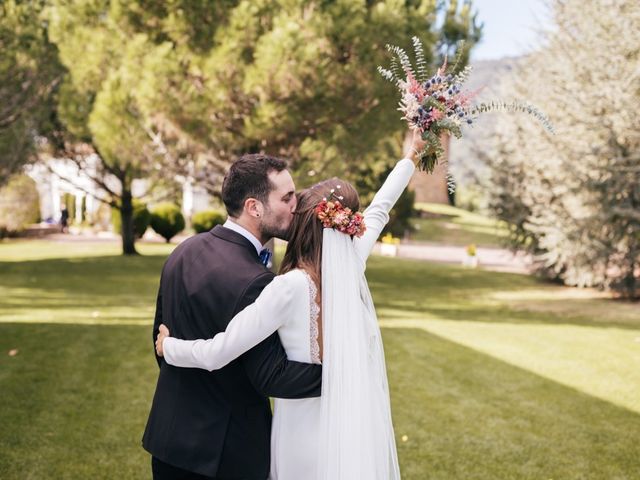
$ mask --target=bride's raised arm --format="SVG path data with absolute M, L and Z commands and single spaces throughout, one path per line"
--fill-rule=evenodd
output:
M 389 222 L 389 213 L 408 184 L 415 170 L 415 166 L 413 158 L 421 140 L 414 135 L 413 139 L 405 144 L 404 158 L 398 162 L 374 197 L 371 203 L 364 212 L 364 218 L 366 229 L 363 237 L 353 239 L 356 251 L 361 260 L 365 263 L 384 227 Z
M 291 277 L 283 275 L 275 278 L 261 293 L 255 302 L 234 316 L 228 325 L 225 331 L 217 334 L 212 339 L 186 340 L 169 337 L 160 340 L 165 361 L 169 364 L 179 367 L 196 368 L 205 369 L 209 371 L 220 369 L 267 338 L 291 318 L 296 289 Z

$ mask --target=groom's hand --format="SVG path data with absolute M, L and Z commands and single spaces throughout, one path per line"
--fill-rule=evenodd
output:
M 159 328 L 159 333 L 157 338 L 155 344 L 156 351 L 158 356 L 163 357 L 163 342 L 165 338 L 170 336 L 170 333 L 167 327 L 162 323 Z

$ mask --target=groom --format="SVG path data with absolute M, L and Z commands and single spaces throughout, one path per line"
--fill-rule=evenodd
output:
M 268 397 L 299 398 L 320 396 L 321 366 L 288 361 L 278 335 L 274 334 L 222 369 L 211 372 L 198 369 L 176 368 L 165 363 L 161 357 L 157 357 L 160 371 L 152 406 L 143 438 L 143 447 L 152 454 L 152 470 L 154 480 L 175 479 L 235 479 L 266 480 L 269 474 L 271 413 Z M 268 255 L 261 252 L 263 244 L 273 237 L 286 238 L 296 204 L 293 181 L 283 160 L 260 154 L 245 155 L 232 165 L 223 183 L 222 196 L 229 218 L 225 224 L 193 237 L 179 245 L 169 257 L 163 268 L 157 301 L 153 335 L 155 341 L 160 324 L 165 324 L 175 337 L 185 339 L 209 338 L 224 330 L 234 315 L 253 302 L 275 276 L 265 266 Z

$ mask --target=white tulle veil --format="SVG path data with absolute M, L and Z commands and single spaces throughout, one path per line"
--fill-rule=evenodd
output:
M 389 394 L 382 340 L 372 300 L 364 274 L 364 266 L 357 256 L 351 236 L 326 227 L 323 232 L 322 277 L 323 365 L 318 473 L 319 480 L 398 480 L 400 476 L 389 399 Z

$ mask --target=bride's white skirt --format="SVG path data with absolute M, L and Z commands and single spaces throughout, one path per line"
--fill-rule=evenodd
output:
M 284 399 L 274 399 L 274 413 L 271 438 L 271 467 L 270 480 L 313 480 L 317 478 L 317 468 L 320 407 L 320 397 L 314 398 L 292 400 Z

